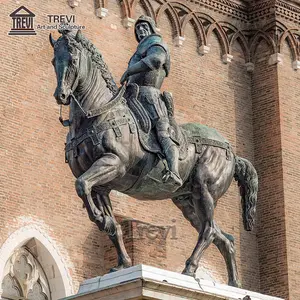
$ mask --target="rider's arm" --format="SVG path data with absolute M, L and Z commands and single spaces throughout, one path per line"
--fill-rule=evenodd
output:
M 152 70 L 159 69 L 164 65 L 167 59 L 167 53 L 165 49 L 162 46 L 158 45 L 154 45 L 148 49 L 146 57 L 141 60 L 144 64 L 148 66 L 148 68 Z
M 147 50 L 147 55 L 140 61 L 134 64 L 129 67 L 128 68 L 124 74 L 121 79 L 121 85 L 130 76 L 139 73 L 161 68 L 166 61 L 167 59 L 167 53 L 165 49 L 161 46 L 157 45 L 154 45 Z
M 165 63 L 167 58 L 167 54 L 164 48 L 158 45 L 157 45 L 150 47 L 147 51 L 147 55 L 142 60 L 131 66 L 127 69 L 128 75 L 130 76 L 137 73 L 144 72 L 152 70 L 161 68 L 164 63 Z

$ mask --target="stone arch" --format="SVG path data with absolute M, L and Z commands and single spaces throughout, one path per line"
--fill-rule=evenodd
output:
M 123 13 L 123 18 L 133 18 L 132 10 L 130 2 L 127 0 L 123 0 L 121 3 L 121 5 Z
M 31 240 L 34 239 L 37 243 L 41 250 L 40 252 L 41 256 L 52 264 L 55 271 L 58 273 L 56 277 L 53 281 L 49 280 L 50 286 L 55 284 L 55 292 L 52 298 L 56 299 L 72 295 L 74 292 L 72 280 L 65 262 L 62 256 L 54 245 L 54 242 L 48 237 L 47 233 L 43 231 L 40 227 L 35 224 L 30 224 L 19 229 L 10 235 L 0 248 L 0 298 L 2 293 L 1 288 L 1 283 L 4 277 L 4 270 L 7 262 L 13 253 L 18 249 L 25 245 Z
M 108 1 L 106 0 L 97 0 L 99 1 L 95 1 L 96 6 L 96 10 L 98 8 L 107 8 L 108 4 Z
M 230 50 L 235 41 L 239 42 L 239 43 L 241 47 L 245 58 L 245 63 L 250 62 L 251 58 L 250 53 L 250 51 L 246 37 L 244 36 L 242 32 L 238 31 L 233 35 L 233 36 L 230 41 Z
M 200 19 L 198 18 L 197 17 L 194 12 L 191 11 L 183 18 L 181 26 L 182 26 L 182 32 L 184 33 L 186 25 L 190 22 L 191 22 L 195 31 L 200 45 L 207 45 L 207 38 L 206 36 L 204 27 Z
M 229 42 L 227 37 L 226 34 L 221 26 L 216 22 L 209 26 L 207 33 L 207 40 L 208 44 L 213 31 L 215 32 L 221 45 L 222 55 L 229 54 Z
M 278 42 L 278 45 L 279 53 L 281 53 L 281 50 L 285 41 L 287 41 L 291 51 L 293 61 L 298 60 L 299 60 L 300 56 L 299 50 L 298 48 L 297 41 L 293 33 L 294 32 L 299 32 L 300 35 L 300 33 L 299 29 L 287 29 L 281 36 Z
M 206 14 L 202 12 L 194 12 L 195 16 L 200 19 L 203 24 L 203 21 L 205 21 L 210 24 L 212 24 L 216 22 L 212 17 L 207 14 Z
M 155 20 L 156 19 L 155 14 L 155 12 L 149 0 L 133 0 L 130 6 L 130 16 L 128 17 L 134 18 L 135 14 L 135 7 L 136 7 L 139 2 L 140 4 L 146 12 L 146 14 Z
M 252 60 L 253 60 L 256 50 L 261 41 L 261 40 L 265 40 L 272 54 L 276 53 L 276 45 L 274 40 L 264 32 L 262 31 L 258 31 L 252 38 L 250 42 L 250 55 Z
M 182 36 L 182 30 L 180 22 L 179 17 L 176 11 L 172 5 L 172 2 L 165 2 L 164 4 L 160 6 L 156 13 L 156 21 L 158 28 L 159 26 L 159 22 L 160 18 L 163 13 L 166 13 L 170 20 L 173 27 L 173 31 L 175 36 L 177 37 Z
M 228 29 L 232 32 L 232 34 L 230 38 L 227 37 L 229 42 L 229 53 L 231 53 L 231 49 L 236 40 L 240 45 L 242 49 L 244 56 L 246 62 L 250 62 L 250 51 L 249 47 L 248 42 L 244 34 L 237 28 L 233 25 L 229 23 L 225 22 L 219 22 L 223 29 L 227 28 Z

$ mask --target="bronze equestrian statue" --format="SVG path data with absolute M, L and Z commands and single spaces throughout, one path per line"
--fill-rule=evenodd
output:
M 215 129 L 196 123 L 189 123 L 177 126 L 173 115 L 172 100 L 169 93 L 160 94 L 159 89 L 164 78 L 169 73 L 169 51 L 155 31 L 155 23 L 148 18 L 143 18 L 137 23 L 136 33 L 139 44 L 137 51 L 129 63 L 129 67 L 121 79 L 122 83 L 128 81 L 127 86 L 117 87 L 100 53 L 90 41 L 79 32 L 61 31 L 62 35 L 55 41 L 50 34 L 50 42 L 54 49 L 53 63 L 57 79 L 57 87 L 54 95 L 59 105 L 70 105 L 69 120 L 60 120 L 64 126 L 69 126 L 65 151 L 66 159 L 76 179 L 76 192 L 83 201 L 91 221 L 95 222 L 100 230 L 107 232 L 118 252 L 118 264 L 112 271 L 130 267 L 132 264 L 124 246 L 121 228 L 114 216 L 109 195 L 111 190 L 116 190 L 141 200 L 161 200 L 170 198 L 197 231 L 199 235 L 197 243 L 182 273 L 194 277 L 201 256 L 206 248 L 213 242 L 218 248 L 226 261 L 230 286 L 239 286 L 235 256 L 234 240 L 232 236 L 223 232 L 214 221 L 214 210 L 218 199 L 228 190 L 233 178 L 238 181 L 242 201 L 243 221 L 245 230 L 253 230 L 258 186 L 257 172 L 249 161 L 235 155 L 229 143 Z

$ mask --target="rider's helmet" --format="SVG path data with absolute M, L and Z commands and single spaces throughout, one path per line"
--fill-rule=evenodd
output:
M 155 22 L 151 17 L 147 16 L 141 15 L 138 19 L 135 24 L 135 29 L 137 24 L 143 22 L 147 22 L 149 25 L 153 33 L 157 34 L 158 33 L 157 31 Z M 138 37 L 136 31 L 135 32 L 135 36 L 137 41 L 139 42 Z

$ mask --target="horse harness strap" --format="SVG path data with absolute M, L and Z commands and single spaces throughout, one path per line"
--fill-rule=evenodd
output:
M 131 133 L 135 133 L 135 125 L 133 119 L 129 116 L 127 115 L 122 117 L 118 119 L 112 119 L 104 122 L 97 126 L 94 125 L 88 128 L 85 133 L 84 133 L 80 136 L 73 139 L 68 143 L 66 144 L 65 148 L 65 152 L 67 152 L 73 150 L 74 152 L 74 156 L 77 157 L 78 153 L 77 154 L 77 149 L 78 145 L 82 143 L 84 141 L 89 138 L 92 140 L 93 145 L 98 145 L 101 141 L 99 138 L 98 134 L 101 132 L 106 131 L 112 128 L 117 138 L 122 136 L 121 130 L 120 130 L 119 126 L 129 124 L 129 128 Z
M 232 149 L 231 148 L 230 144 L 226 142 L 221 142 L 219 141 L 206 138 L 203 138 L 198 136 L 188 137 L 188 142 L 191 143 L 195 145 L 196 153 L 201 154 L 203 150 L 203 145 L 212 146 L 224 149 L 226 150 L 226 157 L 229 161 L 230 159 L 230 153 Z
M 124 84 L 119 90 L 117 93 L 107 104 L 102 107 L 91 110 L 89 110 L 85 111 L 82 106 L 76 98 L 73 93 L 70 94 L 76 103 L 85 115 L 88 118 L 92 118 L 103 114 L 107 112 L 116 106 L 123 101 L 123 102 L 127 102 L 126 101 L 123 97 L 126 88 Z

